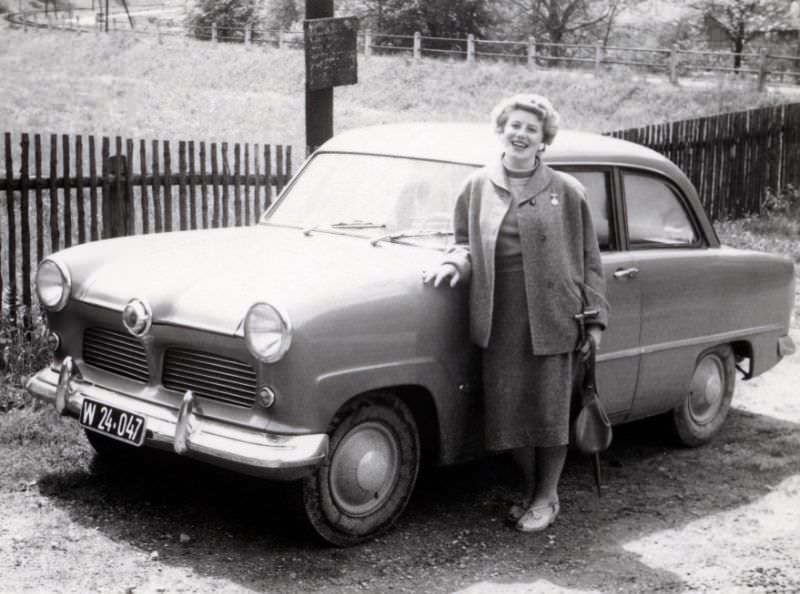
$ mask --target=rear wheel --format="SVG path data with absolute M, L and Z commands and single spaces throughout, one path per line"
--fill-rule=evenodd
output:
M 689 387 L 688 393 L 681 404 L 672 411 L 671 420 L 675 436 L 682 445 L 693 447 L 707 443 L 718 433 L 729 411 L 735 383 L 735 359 L 733 351 L 729 345 L 721 345 L 705 351 L 698 359 Z
M 366 398 L 362 398 L 347 406 L 337 414 L 333 422 L 328 459 L 312 475 L 304 479 L 302 486 L 304 511 L 313 529 L 326 541 L 337 546 L 348 546 L 373 538 L 391 527 L 401 514 L 409 499 L 416 480 L 420 459 L 420 447 L 417 426 L 409 409 L 402 401 L 390 394 L 382 393 Z

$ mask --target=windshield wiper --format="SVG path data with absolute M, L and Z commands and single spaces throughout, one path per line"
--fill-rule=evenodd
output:
M 408 238 L 431 237 L 438 237 L 453 236 L 453 231 L 427 230 L 417 232 L 400 232 L 381 236 L 371 240 L 370 242 L 372 246 L 377 246 L 377 244 L 383 241 L 393 242 Z
M 322 223 L 316 224 L 303 230 L 303 233 L 307 236 L 311 234 L 314 231 L 322 227 L 330 227 L 336 229 L 361 229 L 386 228 L 386 224 L 379 224 L 366 221 L 356 220 L 351 221 L 344 221 L 333 223 Z

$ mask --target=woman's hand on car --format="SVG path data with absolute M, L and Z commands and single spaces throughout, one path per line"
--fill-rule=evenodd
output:
M 423 283 L 428 284 L 432 281 L 434 287 L 438 287 L 443 283 L 449 279 L 449 284 L 451 288 L 456 286 L 460 279 L 461 275 L 457 267 L 450 263 L 444 263 L 439 266 L 437 270 L 431 271 L 423 271 Z

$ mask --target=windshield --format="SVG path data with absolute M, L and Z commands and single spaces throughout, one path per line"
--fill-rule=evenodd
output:
M 278 204 L 264 216 L 263 221 L 276 224 L 301 227 L 309 232 L 331 232 L 353 234 L 368 237 L 408 235 L 409 241 L 444 245 L 447 240 L 442 233 L 452 231 L 452 216 L 455 200 L 467 176 L 474 168 L 468 165 L 372 155 L 324 153 L 313 158 L 301 172 Z

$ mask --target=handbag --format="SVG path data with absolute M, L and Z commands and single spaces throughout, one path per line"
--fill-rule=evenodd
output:
M 595 383 L 595 350 L 594 341 L 589 339 L 591 344 L 589 353 L 584 365 L 584 371 L 582 383 L 579 391 L 580 395 L 580 408 L 571 426 L 571 442 L 577 450 L 586 455 L 596 454 L 606 450 L 611 444 L 613 437 L 612 426 L 598 395 Z
M 596 387 L 595 369 L 596 365 L 596 345 L 593 339 L 586 331 L 586 320 L 596 318 L 597 312 L 588 309 L 574 316 L 579 325 L 581 341 L 588 345 L 588 351 L 583 359 L 583 371 L 579 389 L 575 395 L 580 404 L 580 408 L 572 421 L 570 428 L 570 441 L 577 450 L 584 454 L 591 456 L 594 477 L 598 496 L 602 496 L 601 471 L 599 453 L 609 448 L 613 438 L 612 426 L 599 398 Z

